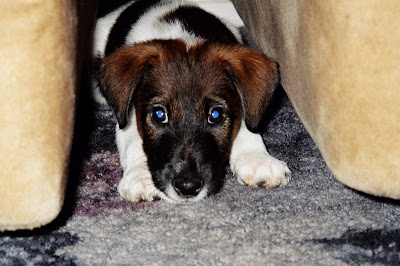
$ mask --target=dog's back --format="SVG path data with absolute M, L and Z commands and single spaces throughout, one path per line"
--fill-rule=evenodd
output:
M 137 0 L 135 1 L 129 1 L 118 7 L 114 6 L 106 11 L 101 12 L 101 16 L 98 20 L 94 33 L 94 43 L 93 56 L 103 57 L 110 54 L 122 46 L 157 39 L 179 39 L 184 41 L 187 45 L 191 46 L 197 43 L 206 41 L 219 42 L 227 44 L 242 43 L 242 41 L 239 29 L 228 21 L 223 20 L 205 11 L 192 2 L 181 0 Z

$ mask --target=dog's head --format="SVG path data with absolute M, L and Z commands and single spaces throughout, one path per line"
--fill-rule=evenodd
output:
M 270 97 L 278 81 L 277 65 L 262 54 L 241 46 L 203 43 L 188 48 L 184 42 L 177 40 L 156 40 L 124 47 L 103 59 L 100 69 L 100 89 L 115 113 L 120 129 L 129 126 L 130 111 L 135 110 L 138 130 L 143 140 L 143 147 L 148 159 L 148 164 L 155 186 L 172 200 L 197 199 L 216 192 L 222 187 L 232 144 L 243 119 L 250 130 L 255 130 Z

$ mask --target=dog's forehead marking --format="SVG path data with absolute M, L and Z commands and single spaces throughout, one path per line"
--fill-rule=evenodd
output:
M 220 78 L 215 78 L 215 81 L 205 80 L 204 79 L 200 72 L 196 77 L 191 76 L 185 77 L 170 77 L 166 83 L 161 79 L 156 86 L 152 89 L 156 90 L 155 97 L 149 102 L 159 103 L 170 106 L 170 108 L 180 112 L 194 110 L 199 111 L 203 111 L 206 106 L 210 107 L 217 104 L 228 109 L 229 103 L 229 99 L 235 91 L 228 82 Z
M 153 65 L 149 81 L 153 86 L 158 96 L 185 99 L 189 99 L 195 101 L 208 97 L 216 98 L 213 95 L 221 96 L 221 94 L 226 87 L 229 87 L 229 79 L 222 69 L 218 65 L 213 63 L 212 55 L 208 55 L 206 50 L 202 50 L 196 51 L 191 48 L 189 51 L 184 50 L 179 47 L 179 41 L 175 41 L 177 45 L 172 45 L 164 48 L 169 50 L 169 54 L 165 55 L 163 50 L 160 54 L 158 62 Z

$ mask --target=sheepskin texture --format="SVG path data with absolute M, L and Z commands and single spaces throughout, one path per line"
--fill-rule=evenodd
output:
M 301 0 L 297 1 L 284 0 L 280 1 L 264 0 L 245 1 L 233 0 L 252 37 L 267 55 L 277 60 L 280 65 L 282 83 L 296 111 L 321 152 L 327 164 L 337 179 L 352 188 L 371 194 L 396 199 L 400 198 L 400 74 L 400 26 L 400 2 L 396 0 L 380 1 L 371 0 L 359 1 L 340 0 L 336 1 Z
M 17 0 L 13 1 L 0 1 L 1 14 L 0 19 L 0 57 L 1 61 L 0 70 L 2 74 L 0 80 L 0 199 L 0 230 L 31 229 L 48 223 L 58 215 L 63 203 L 74 121 L 77 72 L 76 63 L 83 61 L 77 58 L 77 34 L 77 10 L 75 1 L 50 1 L 38 0 L 32 1 Z

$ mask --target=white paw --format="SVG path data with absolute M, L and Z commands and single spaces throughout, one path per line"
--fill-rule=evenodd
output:
M 124 176 L 119 183 L 117 188 L 120 195 L 126 199 L 133 202 L 146 201 L 153 201 L 158 195 L 163 193 L 157 189 L 154 184 L 150 172 L 146 169 L 142 169 L 138 168 L 140 169 L 135 169 L 131 171 L 124 175 Z
M 231 166 L 231 170 L 241 184 L 245 184 L 251 187 L 258 188 L 272 188 L 286 185 L 291 180 L 291 172 L 285 162 L 278 160 L 267 153 L 260 152 L 256 153 L 242 153 L 230 162 Z

